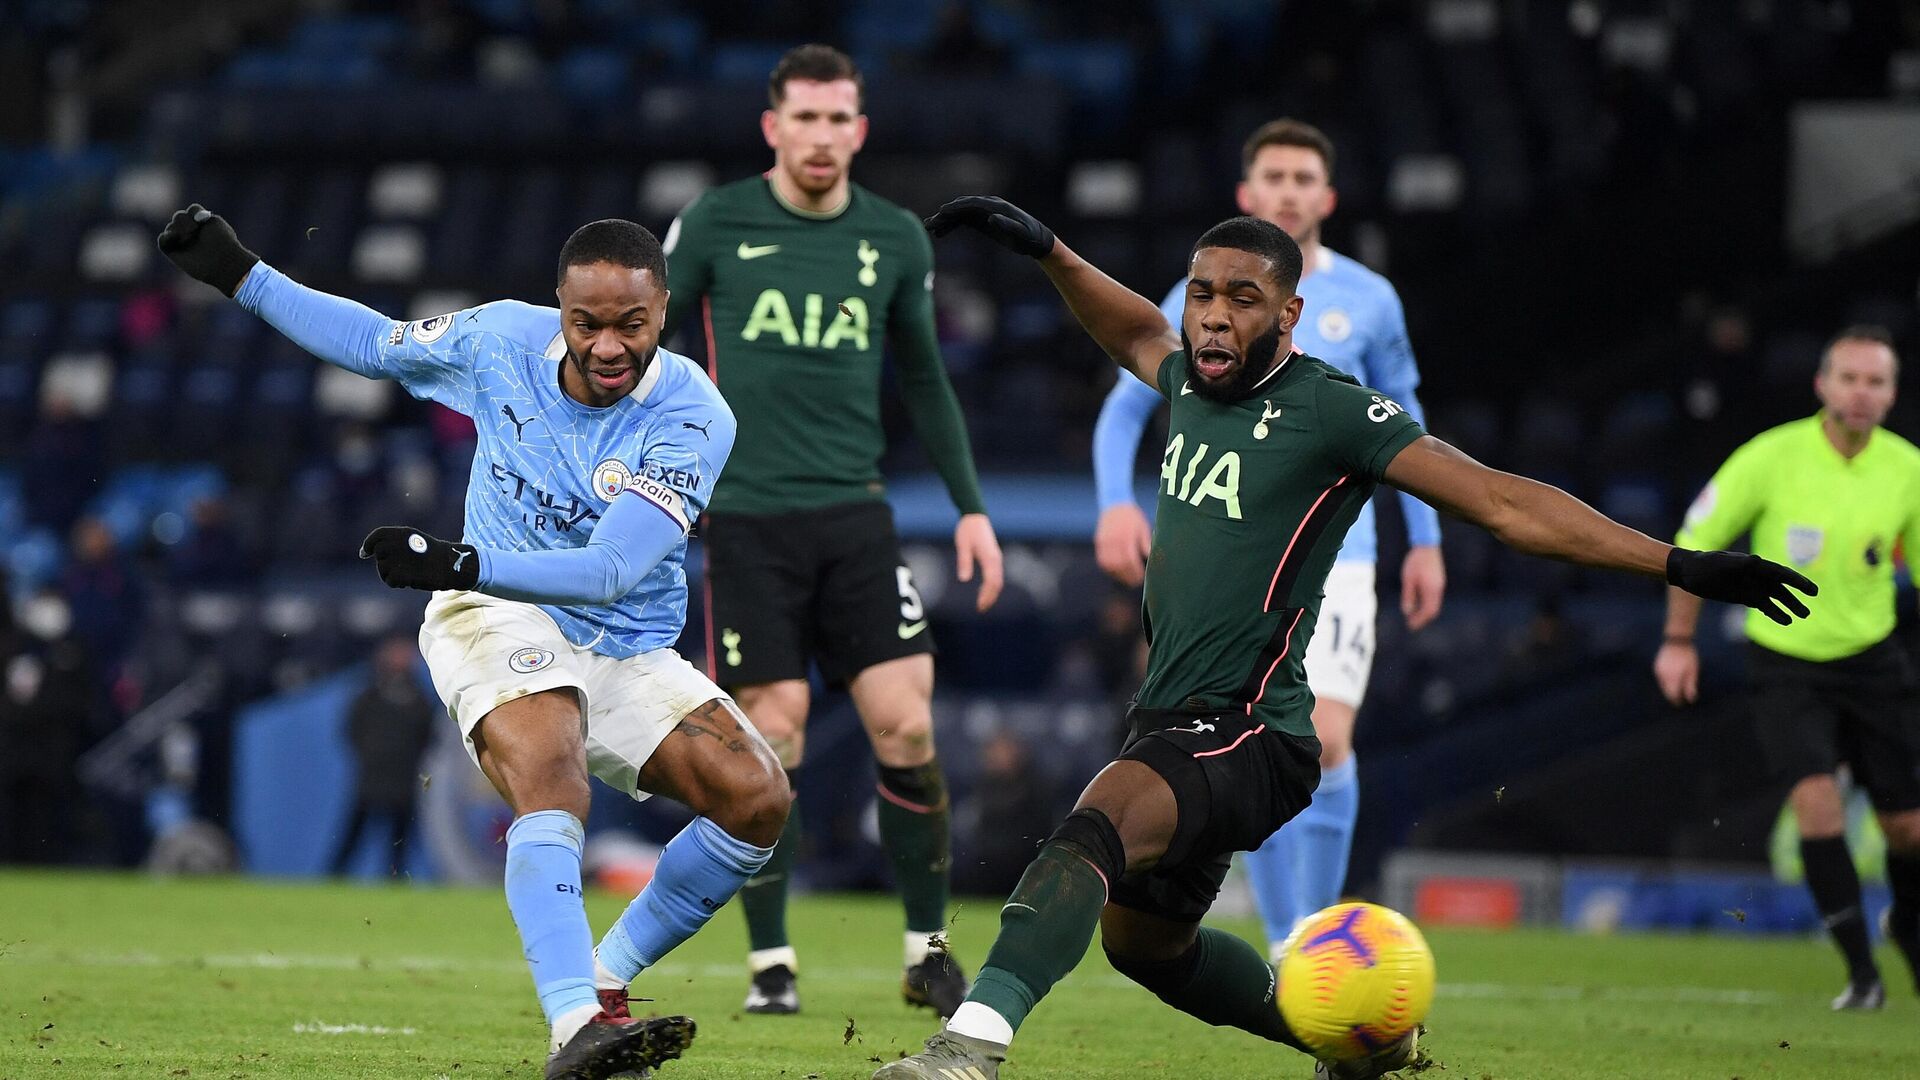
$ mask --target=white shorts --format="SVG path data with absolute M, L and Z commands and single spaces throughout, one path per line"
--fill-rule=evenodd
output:
M 1378 606 L 1375 567 L 1371 562 L 1348 560 L 1336 562 L 1329 572 L 1315 630 L 1304 660 L 1307 683 L 1317 699 L 1336 701 L 1357 708 L 1362 704 L 1369 681 L 1375 648 L 1375 625 Z
M 649 796 L 638 788 L 638 772 L 680 720 L 708 701 L 729 696 L 669 647 L 619 660 L 573 646 L 549 615 L 536 605 L 492 597 L 478 592 L 437 591 L 427 607 L 419 641 L 435 687 L 461 732 L 468 755 L 479 765 L 471 734 L 483 718 L 498 706 L 541 691 L 570 686 L 579 694 L 584 715 L 587 764 L 592 775 L 639 800 Z

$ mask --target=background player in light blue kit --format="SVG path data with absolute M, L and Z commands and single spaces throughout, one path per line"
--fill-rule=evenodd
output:
M 1245 860 L 1273 955 L 1296 921 L 1337 900 L 1343 886 L 1358 807 L 1357 775 L 1351 748 L 1355 715 L 1367 688 L 1374 652 L 1376 531 L 1373 507 L 1368 503 L 1350 530 L 1326 583 L 1325 598 L 1305 661 L 1308 683 L 1317 701 L 1312 720 L 1322 747 L 1322 778 L 1309 807 Z M 1306 306 L 1293 335 L 1296 348 L 1345 371 L 1403 406 L 1423 425 L 1425 416 L 1415 394 L 1419 380 L 1398 295 L 1382 276 L 1320 244 L 1320 224 L 1334 210 L 1333 145 L 1316 127 L 1282 118 L 1257 129 L 1243 147 L 1243 176 L 1236 193 L 1240 210 L 1286 229 L 1302 250 L 1305 268 L 1297 289 Z M 1140 585 L 1151 544 L 1151 528 L 1132 491 L 1132 466 L 1147 422 L 1164 401 L 1156 391 L 1123 371 L 1103 407 L 1094 435 L 1094 460 L 1100 516 L 1094 544 L 1102 568 L 1126 585 Z M 1412 495 L 1400 494 L 1410 545 L 1401 573 L 1401 607 L 1410 629 L 1419 630 L 1438 614 L 1446 585 L 1437 514 Z M 1179 325 L 1187 283 L 1176 281 L 1161 306 L 1170 323 Z
M 220 289 L 316 356 L 365 376 L 396 379 L 415 397 L 437 401 L 475 419 L 478 440 L 466 498 L 464 542 L 448 542 L 407 527 L 376 528 L 361 547 L 389 586 L 435 590 L 419 639 L 434 681 L 474 760 L 514 811 L 507 839 L 506 894 L 552 1035 L 546 1076 L 594 1080 L 677 1057 L 694 1035 L 685 1016 L 635 1021 L 627 1009 L 626 984 L 695 931 L 765 862 L 784 824 L 790 794 L 776 758 L 731 700 L 671 648 L 685 623 L 685 540 L 734 444 L 734 417 L 697 365 L 656 345 L 668 296 L 665 260 L 653 235 L 635 223 L 609 219 L 584 226 L 567 241 L 559 257 L 558 310 L 506 300 L 407 324 L 293 282 L 245 249 L 225 221 L 196 205 L 175 214 L 158 243 L 189 274 Z M 664 793 L 699 814 L 664 850 L 652 881 L 594 949 L 581 894 L 581 858 L 591 774 L 637 798 Z

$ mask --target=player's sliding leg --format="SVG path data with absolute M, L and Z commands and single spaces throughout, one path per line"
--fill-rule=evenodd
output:
M 673 798 L 698 814 L 665 848 L 650 881 L 603 938 L 596 952 L 596 981 L 603 999 L 624 1004 L 623 995 L 631 980 L 701 928 L 769 858 L 786 820 L 790 795 L 776 756 L 730 699 L 715 698 L 682 717 L 637 773 L 638 790 Z
M 944 1018 L 952 1015 L 968 991 L 966 976 L 944 947 L 933 947 L 946 922 L 950 867 L 950 811 L 944 775 L 935 753 L 931 708 L 933 665 L 931 656 L 923 654 L 890 660 L 866 668 L 849 682 L 849 690 L 873 746 L 878 766 L 878 820 L 882 844 L 891 860 L 903 904 L 905 920 L 903 994 L 910 1003 L 932 1008 Z
M 1885 916 L 1884 928 L 1888 937 L 1901 951 L 1915 979 L 1916 988 L 1920 988 L 1920 809 L 1882 812 L 1878 818 L 1888 840 L 1887 875 L 1893 901 Z
M 783 1015 L 798 1012 L 797 978 L 798 958 L 788 936 L 786 914 L 792 871 L 800 841 L 799 803 L 795 801 L 790 805 L 782 832 L 769 859 L 744 885 L 738 894 L 748 930 L 750 987 L 744 1006 L 746 1012 Z M 767 740 L 791 783 L 791 772 L 801 764 L 806 719 L 810 705 L 810 686 L 803 677 L 735 688 L 732 693 L 754 728 Z
M 1821 917 L 1848 967 L 1849 987 L 1832 1002 L 1835 1010 L 1880 1008 L 1884 1001 L 1884 991 L 1872 953 L 1859 879 L 1845 839 L 1845 810 L 1833 773 L 1825 773 L 1801 778 L 1789 793 L 1800 831 L 1800 848 L 1807 884 Z
M 1109 903 L 1101 918 L 1102 946 L 1112 966 L 1169 1005 L 1212 1025 L 1234 1027 L 1306 1052 L 1306 1048 L 1285 1024 L 1275 1000 L 1275 973 L 1253 946 L 1234 934 Z
M 966 1000 L 921 1053 L 886 1065 L 874 1074 L 875 1080 L 946 1080 L 950 1069 L 965 1077 L 971 1067 L 992 1078 L 1016 1031 L 1042 997 L 1082 960 L 1107 903 L 1109 888 L 1132 864 L 1146 867 L 1158 859 L 1172 839 L 1178 815 L 1172 790 L 1151 768 L 1137 761 L 1121 760 L 1109 764 L 1088 787 L 1065 822 L 1045 841 L 1001 910 L 1001 929 Z

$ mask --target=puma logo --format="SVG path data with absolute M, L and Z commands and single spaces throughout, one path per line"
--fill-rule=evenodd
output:
M 543 419 L 537 415 L 523 421 L 518 419 L 510 404 L 503 404 L 500 411 L 508 421 L 514 425 L 517 441 L 521 440 L 524 427 L 531 423 Z
M 709 420 L 704 424 L 696 424 L 684 421 L 682 423 L 683 428 L 695 430 L 700 432 L 704 438 L 711 439 L 708 430 L 713 420 Z
M 1178 730 L 1196 734 L 1201 734 L 1211 732 L 1217 730 L 1216 726 L 1201 720 L 1195 720 L 1191 728 L 1183 728 Z
M 472 550 L 455 550 L 456 557 L 454 561 L 452 569 L 456 572 L 460 570 L 468 557 L 472 554 Z

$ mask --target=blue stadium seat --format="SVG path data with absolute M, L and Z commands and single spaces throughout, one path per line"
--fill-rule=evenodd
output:
M 55 326 L 56 306 L 54 302 L 42 297 L 27 295 L 17 295 L 6 300 L 4 307 L 0 307 L 0 341 L 13 341 L 21 339 L 46 339 Z
M 358 55 L 384 55 L 390 53 L 403 43 L 409 33 L 406 24 L 401 17 L 364 15 L 349 16 L 329 15 L 312 15 L 302 20 L 288 38 L 287 47 L 291 53 L 318 58 L 348 58 Z
M 555 75 L 559 88 L 565 97 L 576 103 L 608 102 L 625 98 L 631 91 L 632 63 L 630 54 L 624 49 L 599 46 L 581 46 L 570 51 L 559 61 Z
M 764 86 L 767 76 L 787 50 L 787 46 L 754 42 L 717 42 L 712 50 L 710 74 L 716 80 L 751 82 Z
M 107 413 L 107 436 L 113 457 L 122 460 L 143 460 L 153 457 L 163 446 L 167 419 L 172 410 L 174 385 L 173 362 L 171 347 L 159 346 L 136 351 L 124 359 L 114 383 L 113 397 Z
M 120 301 L 114 296 L 90 296 L 79 299 L 70 306 L 62 325 L 66 332 L 65 347 L 69 350 L 91 350 L 108 346 L 117 336 L 119 327 Z
M 54 582 L 60 573 L 65 560 L 65 547 L 60 537 L 49 529 L 41 527 L 22 534 L 12 534 L 4 541 L 7 576 L 15 597 L 27 595 Z
M 1136 63 L 1132 48 L 1123 41 L 1037 42 L 1021 52 L 1016 67 L 1024 75 L 1056 79 L 1069 89 L 1077 115 L 1099 133 L 1110 133 L 1122 125 L 1132 106 L 1136 80 Z
M 18 449 L 32 427 L 38 408 L 38 384 L 44 353 L 40 347 L 30 342 L 10 343 L 0 346 L 0 446 L 12 452 Z

